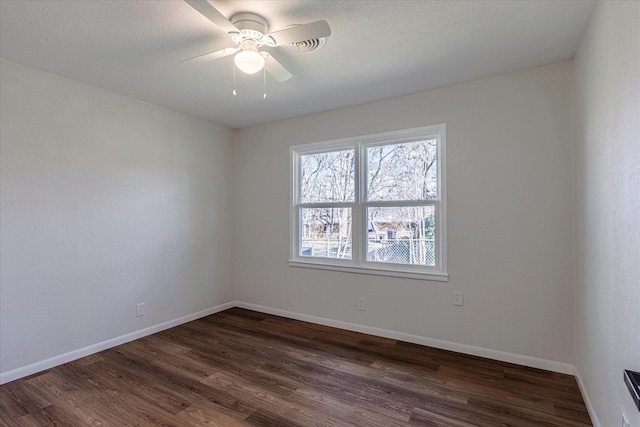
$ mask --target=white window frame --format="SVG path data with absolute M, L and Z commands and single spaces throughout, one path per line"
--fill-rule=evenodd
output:
M 447 262 L 446 167 L 446 124 L 429 126 L 342 139 L 294 146 L 290 147 L 290 243 L 289 266 L 308 268 L 436 281 L 448 281 Z M 426 266 L 373 262 L 367 261 L 365 253 L 368 226 L 364 226 L 367 206 L 397 206 L 397 202 L 366 201 L 366 180 L 365 149 L 370 146 L 416 141 L 422 139 L 437 139 L 437 153 L 438 199 L 412 202 L 401 201 L 402 206 L 421 205 L 434 205 L 436 228 L 435 239 L 436 259 L 435 266 Z M 342 149 L 354 149 L 355 165 L 355 196 L 353 202 L 341 203 L 301 203 L 299 186 L 300 170 L 300 157 L 304 155 L 341 150 Z M 352 211 L 352 259 L 341 259 L 301 256 L 299 245 L 301 233 L 300 208 L 328 207 L 350 207 Z

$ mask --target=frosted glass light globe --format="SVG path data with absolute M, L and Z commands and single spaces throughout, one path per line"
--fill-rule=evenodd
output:
M 256 50 L 243 50 L 236 54 L 234 58 L 234 62 L 237 67 L 242 71 L 247 74 L 253 74 L 263 69 L 265 62 L 264 57 Z

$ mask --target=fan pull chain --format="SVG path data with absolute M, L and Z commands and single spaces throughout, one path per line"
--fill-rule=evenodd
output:
M 263 66 L 263 99 L 266 99 L 267 95 L 266 90 L 266 70 Z
M 236 88 L 236 68 L 234 63 L 233 68 L 233 89 L 232 93 L 235 97 L 237 95 Z

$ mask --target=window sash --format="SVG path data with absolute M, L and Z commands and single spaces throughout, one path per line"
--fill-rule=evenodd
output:
M 381 142 L 370 142 L 361 144 L 361 151 L 360 155 L 362 159 L 363 173 L 361 177 L 361 189 L 363 197 L 361 199 L 362 203 L 369 201 L 377 201 L 370 198 L 369 191 L 369 157 L 366 151 L 371 148 L 412 143 L 423 141 L 436 141 L 436 177 L 438 177 L 438 182 L 436 186 L 436 197 L 408 199 L 388 199 L 376 200 L 380 202 L 399 202 L 416 201 L 420 202 L 431 201 L 440 199 L 440 188 L 439 184 L 440 170 L 440 166 L 438 162 L 440 149 L 439 138 L 435 136 L 429 137 L 417 137 L 397 139 Z
M 425 202 L 401 203 L 392 202 L 385 203 L 383 207 L 381 203 L 372 202 L 362 204 L 362 212 L 363 218 L 367 218 L 367 229 L 357 230 L 361 233 L 366 233 L 360 237 L 364 243 L 364 248 L 360 261 L 361 264 L 387 265 L 404 267 L 409 266 L 413 266 L 428 269 L 438 269 L 440 255 L 439 250 L 439 244 L 440 240 L 439 231 L 439 206 L 438 202 L 430 201 Z M 374 207 L 400 208 L 411 207 L 432 207 L 435 224 L 433 242 L 434 240 L 434 266 L 429 265 L 406 263 L 399 263 L 376 261 L 371 261 L 366 258 L 369 253 L 369 242 L 368 217 L 367 213 L 368 209 Z
M 308 225 L 312 226 L 315 224 L 306 224 L 302 219 L 304 209 L 327 209 L 329 210 L 345 208 L 350 210 L 351 216 L 353 218 L 354 207 L 348 206 L 343 206 L 323 205 L 325 206 L 304 207 L 300 206 L 298 209 L 299 231 L 298 246 L 296 251 L 298 256 L 313 259 L 322 259 L 329 260 L 340 259 L 352 261 L 353 257 L 353 250 L 351 249 L 351 257 L 346 257 L 348 244 L 350 241 L 352 249 L 354 236 L 353 229 L 353 220 L 352 220 L 350 229 L 344 240 L 339 239 L 343 236 L 341 228 L 345 226 L 342 222 L 327 224 L 323 226 L 330 228 L 331 235 L 337 230 L 337 238 L 331 239 L 331 237 L 327 237 L 327 247 L 326 245 L 327 256 L 313 255 L 313 251 L 308 255 L 303 255 L 304 227 Z M 338 245 L 335 257 L 329 256 L 330 252 L 330 240 L 337 240 Z M 308 239 L 317 243 L 325 240 L 323 236 L 322 238 Z M 339 246 L 343 242 L 345 247 Z M 335 225 L 336 229 L 332 230 Z M 342 252 L 342 256 L 337 256 L 341 254 Z

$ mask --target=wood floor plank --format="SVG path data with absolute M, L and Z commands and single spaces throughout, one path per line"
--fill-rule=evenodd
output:
M 410 417 L 406 414 L 399 412 L 389 412 L 384 408 L 367 403 L 358 404 L 362 402 L 354 403 L 353 399 L 340 398 L 327 393 L 324 390 L 305 387 L 301 387 L 291 398 L 301 402 L 307 405 L 314 406 L 319 410 L 332 414 L 336 417 L 344 421 L 340 426 L 396 427 L 406 426 Z
M 50 401 L 38 394 L 33 393 L 28 390 L 28 383 L 24 382 L 13 382 L 8 384 L 0 390 L 0 421 L 8 419 L 20 417 L 50 405 Z
M 318 411 L 316 407 L 294 398 L 290 395 L 286 396 L 272 393 L 267 389 L 248 380 L 225 372 L 220 372 L 203 381 L 215 389 L 221 388 L 238 398 L 258 408 L 257 411 L 269 417 L 274 408 L 278 408 L 279 419 L 285 413 L 289 422 L 298 425 L 341 425 L 340 421 L 329 412 Z M 257 422 L 250 416 L 245 419 L 251 424 Z
M 542 370 L 294 320 L 237 308 L 232 308 L 4 385 L 0 386 L 0 426 L 14 427 L 55 425 L 62 426 L 98 425 L 105 426 L 199 426 L 239 427 L 254 426 L 392 427 L 415 426 L 456 427 L 535 426 L 582 427 L 591 425 L 588 413 L 574 377 Z
M 185 425 L 197 426 L 220 427 L 246 427 L 251 425 L 244 420 L 245 416 L 229 411 L 223 407 L 217 405 L 210 402 L 197 403 L 182 411 L 179 415 L 180 419 L 185 421 Z

